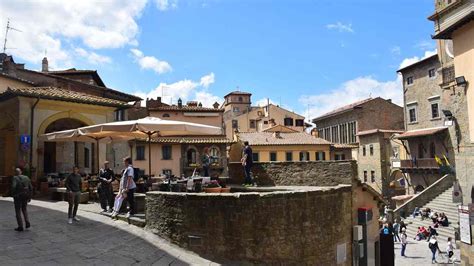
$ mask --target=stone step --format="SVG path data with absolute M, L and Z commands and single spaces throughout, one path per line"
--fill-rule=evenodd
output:
M 125 214 L 121 214 L 117 215 L 117 219 L 120 220 L 127 222 L 135 226 L 144 228 L 146 225 L 146 223 L 145 214 L 140 214 L 140 213 L 132 216 L 128 219 Z M 108 212 L 102 212 L 99 214 L 105 215 L 103 216 L 111 217 L 112 214 Z

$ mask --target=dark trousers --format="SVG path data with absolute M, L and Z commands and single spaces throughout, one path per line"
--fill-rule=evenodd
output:
M 81 192 L 70 192 L 68 196 L 69 207 L 68 208 L 68 218 L 73 218 L 75 217 L 77 213 L 78 207 L 80 200 Z
M 252 166 L 248 164 L 244 166 L 245 177 L 245 181 L 244 184 L 251 184 L 249 185 L 253 184 L 253 181 L 251 175 L 251 168 Z
M 112 187 L 110 184 L 100 184 L 99 188 L 98 189 L 99 199 L 101 207 L 101 208 L 106 210 L 108 205 L 109 208 L 113 208 L 114 204 L 114 197 Z
M 127 192 L 127 196 L 126 200 L 128 204 L 129 207 L 129 211 L 131 215 L 135 214 L 135 201 L 134 197 L 135 189 L 129 189 Z
M 401 249 L 401 256 L 405 256 L 406 245 L 408 244 L 402 244 Z
M 202 176 L 206 177 L 210 176 L 209 173 L 209 166 L 203 166 L 203 169 L 204 175 Z
M 21 214 L 23 214 L 23 215 L 25 221 L 26 226 L 27 225 L 29 224 L 29 220 L 27 210 L 27 205 L 28 201 L 27 199 L 23 199 L 19 197 L 14 197 L 14 203 L 15 211 L 17 222 L 19 228 L 23 228 L 23 222 Z

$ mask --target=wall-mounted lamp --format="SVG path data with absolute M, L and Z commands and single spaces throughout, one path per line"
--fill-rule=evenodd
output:
M 456 84 L 458 86 L 463 86 L 463 87 L 467 85 L 467 82 L 464 76 L 460 76 L 455 78 Z
M 454 123 L 454 117 L 451 111 L 447 110 L 442 110 L 443 113 L 445 117 L 444 124 L 444 126 L 452 126 Z

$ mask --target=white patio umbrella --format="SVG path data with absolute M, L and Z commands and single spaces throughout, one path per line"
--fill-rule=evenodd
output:
M 223 131 L 222 128 L 200 124 L 181 121 L 165 120 L 154 117 L 146 117 L 141 119 L 136 120 L 120 121 L 78 128 L 80 135 L 84 135 L 92 137 L 111 137 L 112 139 L 116 136 L 123 138 L 130 137 L 130 139 L 136 139 L 138 138 L 147 139 L 148 143 L 149 159 L 149 174 L 151 177 L 151 137 L 168 136 L 218 135 L 223 135 Z

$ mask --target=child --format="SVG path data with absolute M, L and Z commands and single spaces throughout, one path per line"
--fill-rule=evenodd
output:
M 448 255 L 448 263 L 453 263 L 452 258 L 454 254 L 453 249 L 454 251 L 454 246 L 452 242 L 452 238 L 451 237 L 448 237 L 447 241 L 448 239 L 447 245 L 446 252 Z

